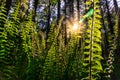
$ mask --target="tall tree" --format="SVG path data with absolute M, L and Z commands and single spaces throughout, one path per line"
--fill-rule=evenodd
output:
M 118 5 L 116 0 L 113 0 L 116 13 L 118 12 Z
M 77 12 L 78 16 L 77 14 L 78 20 L 79 22 L 80 18 L 80 0 L 77 0 Z
M 48 38 L 48 33 L 50 29 L 50 25 L 51 13 L 51 2 L 52 1 L 48 0 L 48 5 L 47 14 L 48 12 L 47 17 L 47 21 L 46 34 L 46 38 Z
M 6 5 L 5 6 L 7 10 L 6 9 L 6 14 L 7 16 L 10 9 L 12 1 L 13 0 L 6 0 Z
M 109 9 L 108 1 L 106 0 L 105 1 L 105 2 L 107 10 L 107 16 L 108 24 L 111 34 L 115 33 L 114 32 L 113 25 L 114 27 L 111 16 Z
M 38 3 L 39 0 L 34 0 L 34 23 L 35 21 L 36 14 Z
M 58 24 L 60 17 L 60 15 L 61 11 L 60 13 L 61 7 L 61 2 L 62 1 L 58 0 L 58 4 L 56 5 L 58 5 L 57 9 L 58 7 L 57 12 L 57 24 Z

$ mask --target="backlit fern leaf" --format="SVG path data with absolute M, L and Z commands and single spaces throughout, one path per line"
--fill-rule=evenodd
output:
M 11 64 L 10 60 L 11 62 L 9 55 L 11 53 L 8 52 L 9 48 L 9 45 L 7 41 L 7 35 L 5 27 L 6 19 L 7 21 L 7 16 L 5 15 L 6 11 L 5 7 L 4 6 L 5 5 L 0 6 L 0 67 L 1 65 L 0 70 L 0 79 L 3 80 L 7 80 L 5 79 L 10 80 L 12 79 L 12 74 L 13 74 L 11 70 L 14 69 L 10 66 L 7 65 Z
M 51 35 L 52 39 L 48 38 L 49 40 L 47 41 L 51 43 L 48 45 L 51 45 L 48 51 L 48 53 L 45 59 L 45 62 L 43 68 L 43 79 L 47 79 L 48 80 L 55 79 L 53 80 L 57 79 L 58 75 L 59 73 L 60 75 L 59 70 L 59 65 L 58 67 L 59 63 L 59 62 L 57 58 L 58 58 L 59 54 L 58 43 L 57 44 L 58 41 L 57 40 L 59 35 L 59 31 L 61 26 L 61 22 L 63 19 L 63 18 L 62 16 L 59 22 L 59 24 L 53 31 L 53 28 L 54 26 L 51 27 L 50 32 L 50 33 L 53 32 L 52 34 L 49 34 L 49 38 Z M 52 74 L 54 75 L 51 75 Z
M 86 78 L 90 77 L 89 78 L 89 80 L 95 80 L 100 78 L 99 73 L 100 72 L 102 71 L 101 60 L 102 59 L 103 59 L 101 55 L 102 51 L 101 46 L 101 31 L 100 33 L 101 25 L 100 18 L 101 18 L 100 14 L 97 12 L 101 12 L 97 9 L 99 9 L 99 4 L 98 6 L 99 0 L 94 0 L 92 3 L 92 0 L 89 1 L 85 4 L 88 5 L 89 5 L 88 8 L 90 7 L 90 3 L 94 11 L 93 12 L 93 16 L 90 18 L 88 18 L 88 28 L 86 32 L 86 37 L 85 42 L 86 46 L 85 44 L 85 49 L 84 53 L 85 57 L 84 61 L 85 61 L 84 63 L 87 69 L 86 72 L 87 73 Z

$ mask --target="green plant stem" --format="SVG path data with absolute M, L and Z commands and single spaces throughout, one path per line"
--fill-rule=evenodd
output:
M 92 3 L 93 7 L 93 13 L 92 22 L 91 31 L 90 44 L 90 80 L 92 80 L 92 60 L 93 48 L 93 38 L 94 26 L 94 0 L 93 1 L 93 5 Z

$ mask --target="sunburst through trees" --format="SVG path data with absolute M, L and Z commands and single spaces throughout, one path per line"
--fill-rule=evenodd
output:
M 119 60 L 120 54 L 120 15 L 119 0 L 111 0 L 113 1 L 107 0 L 0 0 L 0 80 L 119 80 L 120 78 L 120 58 Z

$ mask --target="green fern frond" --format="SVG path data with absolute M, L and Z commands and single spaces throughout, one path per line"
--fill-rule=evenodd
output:
M 101 59 L 103 59 L 101 55 L 102 51 L 101 47 L 100 43 L 101 45 L 101 31 L 98 29 L 101 29 L 101 21 L 100 23 L 101 15 L 97 13 L 100 12 L 98 4 L 99 2 L 99 0 L 97 2 L 96 0 L 93 2 L 91 1 L 93 0 L 87 2 L 90 2 L 89 4 L 87 3 L 85 4 L 88 5 L 91 3 L 91 5 L 94 5 L 93 9 L 94 7 L 93 17 L 89 18 L 88 19 L 88 28 L 86 32 L 86 37 L 85 42 L 86 44 L 84 48 L 85 49 L 84 53 L 85 57 L 84 59 L 85 61 L 84 65 L 85 63 L 87 68 L 88 67 L 92 70 L 89 70 L 88 76 L 85 77 L 89 77 L 90 80 L 92 80 L 90 79 L 94 80 L 99 78 L 99 75 L 95 76 L 95 74 L 99 74 L 99 72 L 101 72 L 103 70 L 101 64 Z

